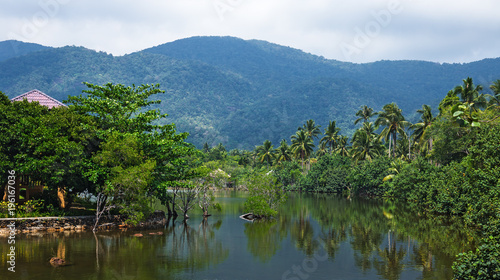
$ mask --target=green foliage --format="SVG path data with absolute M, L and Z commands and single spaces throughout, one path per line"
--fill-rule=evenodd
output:
M 146 191 L 156 164 L 154 160 L 144 160 L 144 156 L 137 136 L 133 134 L 120 134 L 115 132 L 109 136 L 108 140 L 101 145 L 102 150 L 93 157 L 93 160 L 103 168 L 103 173 L 105 177 L 105 183 L 99 191 L 112 200 L 109 203 L 119 208 L 120 213 L 127 216 L 127 222 L 136 224 L 145 217 L 144 213 L 148 212 L 147 206 Z
M 351 168 L 351 162 L 350 158 L 345 157 L 338 155 L 331 155 L 327 154 L 320 158 L 317 163 L 313 164 L 309 172 L 303 178 L 300 182 L 300 189 L 305 191 L 322 192 L 332 192 L 341 193 L 349 188 L 349 183 L 348 178 Z
M 498 237 L 493 237 L 491 236 L 483 241 L 483 244 L 478 247 L 475 252 L 462 253 L 458 255 L 457 260 L 453 265 L 455 279 L 468 279 L 481 280 L 500 279 L 500 242 L 498 241 Z
M 277 182 L 283 186 L 287 190 L 298 190 L 297 184 L 301 181 L 303 176 L 300 165 L 295 161 L 286 161 L 281 164 L 273 168 L 273 173 L 271 174 L 277 178 Z
M 391 104 L 386 104 L 378 114 L 377 118 L 374 124 L 377 128 L 381 126 L 385 128 L 380 132 L 379 139 L 383 139 L 389 143 L 389 155 L 395 157 L 396 155 L 395 148 L 398 134 L 405 134 L 404 128 L 409 127 L 410 123 L 406 120 L 402 114 L 402 110 L 394 103 L 389 103 Z
M 2 201 L 4 200 L 0 201 L 0 217 L 3 218 L 8 218 L 9 216 L 9 202 L 7 201 Z M 17 202 L 16 205 L 15 203 L 16 207 L 17 207 Z
M 161 126 L 152 124 L 152 122 L 166 117 L 166 115 L 161 115 L 158 110 L 139 111 L 142 109 L 151 105 L 160 103 L 160 100 L 150 101 L 149 97 L 156 94 L 165 92 L 159 89 L 159 84 L 153 85 L 146 85 L 127 87 L 121 84 L 116 84 L 108 83 L 103 86 L 94 85 L 89 83 L 83 83 L 90 89 L 83 91 L 87 96 L 69 96 L 67 102 L 81 113 L 93 116 L 96 118 L 101 129 L 105 130 L 112 129 L 123 133 L 127 132 L 131 133 L 136 132 L 150 132 Z
M 244 207 L 246 211 L 251 212 L 257 217 L 266 218 L 275 217 L 278 213 L 278 207 L 286 201 L 286 195 L 281 185 L 277 183 L 277 180 L 274 176 L 260 173 L 258 173 L 251 177 L 246 183 L 249 192 L 249 196 L 245 202 Z
M 43 200 L 36 200 L 32 199 L 27 201 L 21 205 L 18 206 L 17 209 L 19 211 L 23 214 L 29 216 L 34 215 L 32 216 L 37 216 L 39 215 L 39 211 L 43 208 Z
M 353 167 L 350 171 L 348 178 L 351 188 L 351 193 L 360 195 L 369 196 L 380 196 L 384 194 L 385 190 L 383 183 L 384 177 L 388 175 L 391 162 L 390 158 L 384 157 L 378 157 L 370 161 L 364 161 L 360 164 Z

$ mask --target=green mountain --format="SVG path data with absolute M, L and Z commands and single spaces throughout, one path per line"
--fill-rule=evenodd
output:
M 50 48 L 38 44 L 30 43 L 26 43 L 14 40 L 4 41 L 0 42 L 0 62 L 12 58 L 22 56 L 26 54 L 47 49 Z
M 17 52 L 8 48 L 10 41 L 0 42 L 0 90 L 13 97 L 36 88 L 60 100 L 66 99 L 68 95 L 79 95 L 84 88 L 82 81 L 97 84 L 111 83 L 134 84 L 159 83 L 167 93 L 158 97 L 163 101 L 157 108 L 169 115 L 168 121 L 176 123 L 178 130 L 190 132 L 190 141 L 199 147 L 206 142 L 213 145 L 221 142 L 229 148 L 243 148 L 250 149 L 268 139 L 277 145 L 281 139 L 288 139 L 307 119 L 313 119 L 325 128 L 329 120 L 336 120 L 342 134 L 351 135 L 355 128 L 353 124 L 356 111 L 365 104 L 379 111 L 384 104 L 396 102 L 410 120 L 424 103 L 435 107 L 448 91 L 469 76 L 486 88 L 494 80 L 500 78 L 500 59 L 489 59 L 467 64 L 442 64 L 419 61 L 384 61 L 362 64 L 356 64 L 330 60 L 295 49 L 257 40 L 244 40 L 232 37 L 192 37 L 168 43 L 124 56 L 115 56 L 78 47 L 49 48 L 37 45 L 16 42 Z

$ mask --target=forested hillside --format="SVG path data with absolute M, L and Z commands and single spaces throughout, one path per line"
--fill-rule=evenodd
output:
M 79 95 L 84 88 L 83 81 L 94 84 L 119 83 L 127 85 L 159 83 L 166 94 L 158 96 L 162 101 L 159 107 L 163 113 L 169 113 L 168 121 L 176 124 L 179 131 L 186 131 L 190 133 L 189 141 L 200 147 L 207 141 L 210 146 L 220 142 L 229 148 L 253 148 L 267 138 L 277 145 L 282 138 L 288 139 L 306 120 L 313 119 L 325 129 L 330 120 L 336 120 L 342 134 L 350 135 L 355 131 L 354 121 L 360 104 L 365 104 L 379 111 L 384 104 L 396 102 L 410 120 L 417 110 L 425 103 L 431 105 L 435 110 L 448 91 L 469 76 L 487 89 L 489 84 L 500 77 L 500 59 L 489 59 L 467 64 L 442 64 L 418 61 L 385 61 L 363 64 L 355 64 L 326 59 L 291 48 L 256 40 L 246 40 L 230 37 L 193 37 L 165 44 L 128 55 L 118 57 L 80 47 L 49 48 L 38 45 L 12 41 L 0 42 L 0 90 L 7 94 L 10 98 L 36 88 L 60 100 L 65 100 L 70 95 Z

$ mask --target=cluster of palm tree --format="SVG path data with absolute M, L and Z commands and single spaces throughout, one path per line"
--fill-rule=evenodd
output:
M 396 104 L 392 103 L 384 106 L 380 112 L 376 113 L 370 108 L 365 105 L 355 114 L 359 117 L 354 124 L 363 121 L 363 126 L 356 131 L 352 140 L 351 155 L 355 161 L 371 159 L 384 154 L 386 147 L 381 143 L 382 139 L 388 146 L 388 156 L 393 157 L 399 157 L 406 160 L 411 160 L 413 154 L 428 155 L 433 147 L 433 138 L 430 127 L 436 119 L 430 106 L 425 104 L 416 112 L 421 115 L 419 122 L 412 124 L 405 120 L 401 110 Z M 493 94 L 482 94 L 482 85 L 475 86 L 471 78 L 463 79 L 463 84 L 456 87 L 450 91 L 440 105 L 440 115 L 444 113 L 446 108 L 451 108 L 451 115 L 462 125 L 479 126 L 478 114 L 484 110 L 492 108 L 500 111 L 500 80 L 495 81 L 490 87 Z M 378 116 L 374 123 L 369 122 L 370 117 Z M 374 131 L 383 128 L 378 136 Z M 496 114 L 496 119 L 500 116 Z
M 274 148 L 271 142 L 267 139 L 261 146 L 257 146 L 254 151 L 259 161 L 268 165 L 279 164 L 286 161 L 291 161 L 295 159 L 300 161 L 303 167 L 308 166 L 316 159 L 311 158 L 314 153 L 315 146 L 314 142 L 321 134 L 320 125 L 317 125 L 314 120 L 308 120 L 304 125 L 298 128 L 296 133 L 291 136 L 291 146 L 284 138 L 280 143 L 279 148 Z M 340 153 L 347 151 L 347 137 L 339 135 L 340 128 L 336 127 L 336 121 L 330 121 L 322 137 L 319 142 L 319 146 L 316 155 L 319 156 L 337 151 Z
M 296 159 L 300 161 L 302 165 L 308 167 L 313 160 L 312 156 L 320 157 L 326 154 L 336 153 L 348 157 L 352 157 L 355 163 L 385 155 L 410 161 L 415 154 L 427 155 L 432 149 L 434 140 L 430 132 L 430 128 L 436 119 L 430 106 L 425 104 L 417 112 L 420 116 L 420 120 L 416 123 L 412 124 L 405 119 L 400 108 L 394 102 L 383 106 L 382 110 L 377 112 L 364 104 L 356 114 L 355 125 L 361 123 L 361 127 L 357 129 L 350 142 L 348 138 L 339 134 L 340 130 L 336 125 L 336 121 L 330 121 L 319 141 L 319 147 L 314 151 L 315 146 L 314 142 L 321 134 L 320 126 L 312 120 L 308 120 L 304 125 L 298 128 L 296 133 L 291 136 L 291 146 L 284 138 L 281 142 L 279 147 L 275 149 L 270 141 L 266 140 L 261 146 L 256 147 L 254 152 L 260 162 L 265 162 L 269 165 L 278 164 Z M 482 86 L 475 86 L 471 78 L 463 79 L 463 85 L 458 86 L 448 93 L 441 103 L 439 109 L 442 115 L 443 109 L 452 107 L 452 115 L 463 123 L 478 126 L 477 114 L 481 109 L 494 108 L 500 111 L 500 80 L 495 81 L 490 87 L 493 94 L 481 94 Z M 369 120 L 376 117 L 374 121 Z

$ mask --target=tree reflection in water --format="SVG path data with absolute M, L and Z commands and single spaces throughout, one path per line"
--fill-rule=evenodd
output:
M 230 250 L 223 246 L 223 242 L 216 237 L 215 231 L 220 228 L 222 221 L 218 220 L 213 223 L 204 218 L 196 229 L 184 221 L 178 222 L 173 221 L 164 229 L 142 232 L 143 237 L 134 237 L 133 235 L 116 233 L 109 235 L 105 233 L 96 235 L 96 269 L 100 279 L 113 279 L 119 276 L 124 278 L 136 275 L 141 275 L 157 279 L 161 277 L 167 277 L 189 270 L 202 270 L 214 265 L 222 263 L 228 256 Z M 117 267 L 121 268 L 118 272 Z
M 281 215 L 274 220 L 249 223 L 238 218 L 245 197 L 231 193 L 221 199 L 223 213 L 204 219 L 195 216 L 187 222 L 171 220 L 168 225 L 160 229 L 139 231 L 144 237 L 133 237 L 138 231 L 118 231 L 91 233 L 47 233 L 42 236 L 32 235 L 20 235 L 16 237 L 16 268 L 21 276 L 29 272 L 31 279 L 236 279 L 243 274 L 250 277 L 243 279 L 268 279 L 270 274 L 277 280 L 288 270 L 293 271 L 294 266 L 314 268 L 308 274 L 310 279 L 329 278 L 336 273 L 342 279 L 370 277 L 380 279 L 453 279 L 451 265 L 456 254 L 475 249 L 475 231 L 465 229 L 460 221 L 454 221 L 448 217 L 427 216 L 423 213 L 416 213 L 394 203 L 356 198 L 350 200 L 332 195 L 291 193 L 288 201 L 280 211 Z M 72 265 L 54 269 L 47 261 L 54 256 L 65 258 Z M 6 270 L 9 246 L 0 246 L 0 269 Z M 6 238 L 0 239 L 2 243 L 7 244 Z M 312 266 L 313 260 L 317 261 L 318 266 Z M 149 235 L 161 231 L 162 235 Z
M 260 261 L 264 263 L 270 260 L 280 248 L 282 240 L 286 237 L 288 232 L 287 225 L 288 223 L 286 217 L 285 219 L 257 220 L 251 223 L 246 223 L 244 232 L 247 237 L 248 242 L 247 244 L 247 248 L 250 253 Z

